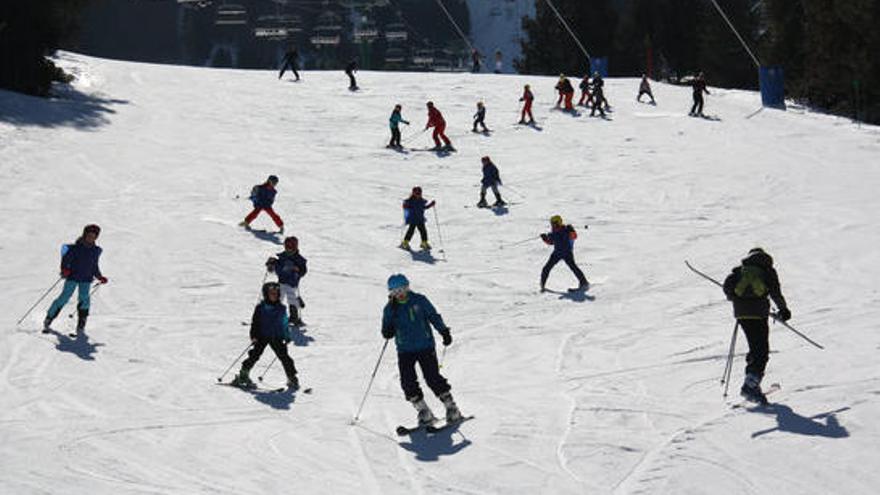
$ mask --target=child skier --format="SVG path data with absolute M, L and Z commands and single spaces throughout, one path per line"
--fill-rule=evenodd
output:
M 51 304 L 43 323 L 43 333 L 51 332 L 50 325 L 71 297 L 74 291 L 78 289 L 78 298 L 77 311 L 78 317 L 76 330 L 78 334 L 84 332 L 90 308 L 90 290 L 93 279 L 97 279 L 102 284 L 108 283 L 108 279 L 102 275 L 99 266 L 99 259 L 103 250 L 95 244 L 101 230 L 98 225 L 92 224 L 85 226 L 80 237 L 72 244 L 65 245 L 62 250 L 61 275 L 65 280 L 61 294 Z
M 403 119 L 401 113 L 402 108 L 400 104 L 396 104 L 389 119 L 389 123 L 392 135 L 391 140 L 388 146 L 389 148 L 402 149 L 401 138 L 401 133 L 399 127 L 400 122 L 410 126 L 410 122 Z
M 733 304 L 734 316 L 746 335 L 749 347 L 749 351 L 746 357 L 745 379 L 741 389 L 741 395 L 748 400 L 765 405 L 767 400 L 760 386 L 769 357 L 769 337 L 768 318 L 770 311 L 769 296 L 777 307 L 777 314 L 773 317 L 784 322 L 792 317 L 781 291 L 778 275 L 773 266 L 773 258 L 760 248 L 753 248 L 748 254 L 724 281 L 723 288 L 725 295 Z
M 482 132 L 487 133 L 490 131 L 486 126 L 484 122 L 485 117 L 486 113 L 486 109 L 483 102 L 479 101 L 477 104 L 477 110 L 473 117 L 474 119 L 472 132 L 478 132 L 477 126 L 479 125 L 482 126 Z
M 519 101 L 524 102 L 521 114 L 521 118 L 518 124 L 534 124 L 534 119 L 531 110 L 534 96 L 530 89 L 530 84 L 525 84 L 523 94 Z M 529 118 L 529 121 L 524 120 L 527 114 Z
M 266 263 L 267 270 L 277 275 L 282 297 L 289 309 L 290 325 L 301 326 L 305 325 L 300 316 L 300 312 L 304 307 L 304 303 L 299 293 L 299 282 L 307 273 L 307 261 L 300 253 L 298 249 L 298 239 L 294 235 L 284 239 L 284 251 L 268 259 Z
M 646 75 L 643 73 L 642 77 L 637 98 L 637 102 L 641 102 L 641 97 L 644 95 L 648 95 L 651 99 L 651 104 L 655 105 L 656 103 L 651 90 L 650 84 Z
M 584 75 L 578 87 L 581 89 L 581 96 L 577 105 L 580 106 L 589 106 L 592 102 L 593 98 L 590 92 L 590 77 L 589 73 Z
M 486 200 L 486 191 L 490 187 L 495 196 L 496 200 L 493 206 L 498 207 L 506 205 L 500 195 L 498 189 L 498 185 L 502 185 L 498 169 L 488 155 L 481 158 L 482 164 L 482 173 L 480 197 L 477 207 L 484 208 L 489 206 Z
M 598 72 L 595 71 L 592 84 L 593 90 L 593 103 L 590 116 L 593 117 L 598 109 L 602 118 L 605 118 L 605 111 L 608 107 L 608 103 L 604 95 L 604 80 Z
M 552 268 L 561 260 L 565 262 L 577 278 L 579 283 L 578 288 L 568 290 L 573 291 L 579 291 L 586 290 L 589 284 L 582 271 L 575 263 L 573 253 L 573 248 L 574 240 L 577 239 L 577 234 L 574 228 L 570 225 L 564 225 L 561 216 L 555 215 L 550 218 L 551 232 L 547 233 L 541 234 L 541 238 L 545 243 L 554 247 L 553 251 L 543 268 L 541 273 L 540 286 L 541 292 L 545 291 L 545 284 Z
M 559 107 L 561 99 L 564 99 L 564 110 L 568 112 L 573 112 L 574 110 L 572 103 L 574 93 L 574 89 L 568 78 L 563 74 L 561 74 L 559 80 L 555 88 L 560 94 L 560 98 L 557 102 L 557 107 Z
M 428 120 L 425 127 L 425 131 L 432 126 L 434 129 L 432 137 L 435 144 L 434 151 L 444 150 L 453 151 L 454 149 L 450 140 L 445 134 L 446 123 L 441 113 L 434 105 L 432 101 L 428 101 L 426 105 L 428 110 Z M 441 147 L 441 138 L 445 146 L 446 147 Z
M 270 175 L 264 184 L 253 186 L 251 193 L 250 199 L 253 205 L 253 209 L 239 225 L 249 229 L 252 221 L 258 216 L 261 211 L 265 211 L 279 228 L 279 234 L 283 234 L 284 230 L 283 221 L 272 208 L 274 201 L 277 192 L 275 188 L 278 182 L 278 177 L 274 175 Z
M 354 91 L 359 89 L 355 78 L 354 73 L 357 72 L 358 66 L 357 62 L 354 58 L 345 66 L 345 74 L 349 77 L 350 81 L 349 90 Z
M 420 248 L 424 250 L 430 250 L 431 246 L 428 242 L 428 235 L 425 226 L 425 210 L 435 206 L 435 201 L 428 202 L 422 198 L 422 188 L 416 185 L 412 190 L 410 197 L 403 201 L 404 216 L 405 222 L 408 226 L 405 236 L 399 247 L 403 249 L 410 249 L 409 241 L 412 239 L 415 229 L 418 229 L 421 240 Z
M 394 338 L 398 356 L 398 364 L 401 386 L 407 401 L 411 402 L 417 411 L 419 426 L 430 426 L 437 420 L 426 403 L 418 381 L 415 368 L 418 363 L 422 375 L 429 388 L 443 403 L 446 409 L 446 423 L 460 422 L 463 418 L 450 392 L 451 387 L 440 373 L 431 326 L 441 335 L 443 346 L 449 346 L 452 342 L 451 332 L 426 296 L 409 291 L 409 282 L 403 274 L 394 274 L 388 280 L 389 301 L 384 308 L 381 333 L 385 339 Z
M 692 82 L 692 89 L 693 105 L 689 113 L 690 116 L 696 116 L 703 117 L 703 106 L 704 104 L 703 93 L 709 94 L 703 72 L 700 72 Z
M 297 69 L 299 61 L 299 54 L 297 49 L 295 46 L 291 46 L 284 56 L 283 60 L 283 64 L 279 74 L 278 78 L 281 79 L 283 75 L 288 68 L 292 71 L 295 77 L 295 81 L 299 81 L 300 79 Z
M 293 360 L 288 353 L 287 345 L 291 339 L 286 311 L 280 300 L 281 292 L 279 284 L 275 282 L 266 282 L 262 288 L 262 301 L 255 306 L 250 328 L 250 337 L 252 345 L 247 357 L 243 362 L 240 372 L 230 384 L 244 388 L 256 388 L 255 383 L 249 378 L 249 372 L 259 359 L 267 345 L 271 348 L 281 363 L 286 374 L 288 389 L 295 392 L 299 387 L 297 372 Z

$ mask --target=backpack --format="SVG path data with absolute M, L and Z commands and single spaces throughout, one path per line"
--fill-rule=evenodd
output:
M 766 297 L 769 291 L 765 279 L 765 271 L 760 267 L 753 265 L 742 265 L 740 269 L 740 277 L 734 289 L 736 296 L 742 298 L 761 298 Z
M 262 184 L 258 184 L 253 186 L 250 193 L 249 200 L 256 205 L 257 199 L 259 195 L 259 190 Z

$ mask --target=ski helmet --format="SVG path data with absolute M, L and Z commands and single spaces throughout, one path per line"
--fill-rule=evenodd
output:
M 278 177 L 275 175 L 270 175 L 267 180 L 267 182 L 270 182 L 274 184 L 277 184 L 279 181 Z
M 416 186 L 412 188 L 412 195 L 421 195 L 422 193 L 422 189 L 420 186 Z
M 89 233 L 93 233 L 96 237 L 100 235 L 101 229 L 97 224 L 88 224 L 90 225 L 86 225 L 83 229 L 82 235 L 84 236 Z
M 294 236 L 290 236 L 284 239 L 284 245 L 285 249 L 294 250 L 298 249 L 298 238 Z
M 427 107 L 433 107 L 434 105 L 435 104 L 431 101 L 428 101 L 427 103 Z
M 280 284 L 277 282 L 266 282 L 262 288 L 262 295 L 264 300 L 268 300 L 269 291 L 273 290 L 278 291 L 280 298 Z
M 552 225 L 561 225 L 563 224 L 563 220 L 561 216 L 559 215 L 553 215 L 550 219 L 551 226 Z
M 488 156 L 483 156 L 481 159 L 482 163 L 485 164 L 491 163 L 491 160 L 489 156 L 487 155 Z
M 387 282 L 387 287 L 390 294 L 395 294 L 407 290 L 409 286 L 409 282 L 405 275 L 398 273 L 390 276 Z

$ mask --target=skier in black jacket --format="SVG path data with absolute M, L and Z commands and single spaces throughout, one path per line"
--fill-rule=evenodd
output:
M 765 404 L 766 398 L 760 387 L 769 357 L 769 335 L 768 318 L 770 314 L 770 305 L 768 297 L 772 299 L 777 309 L 776 318 L 783 322 L 791 319 L 791 313 L 781 292 L 779 278 L 773 266 L 773 258 L 760 248 L 753 248 L 742 262 L 725 280 L 723 286 L 724 293 L 733 304 L 734 316 L 746 335 L 750 347 L 746 359 L 746 375 L 741 391 L 742 397 L 755 402 Z
M 279 74 L 278 78 L 281 79 L 283 75 L 288 68 L 292 71 L 295 77 L 295 81 L 299 81 L 300 79 L 297 69 L 299 61 L 299 54 L 297 48 L 292 45 L 286 53 L 283 59 L 283 64 Z
M 357 61 L 353 59 L 346 65 L 345 70 L 346 75 L 350 78 L 350 83 L 349 90 L 355 91 L 355 90 L 359 89 L 354 75 L 358 68 Z
M 707 88 L 704 75 L 701 71 L 696 78 L 692 81 L 693 97 L 693 105 L 689 114 L 691 116 L 696 116 L 703 117 L 703 106 L 704 104 L 703 93 L 710 94 Z

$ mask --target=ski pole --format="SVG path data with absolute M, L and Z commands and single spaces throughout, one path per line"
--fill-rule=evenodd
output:
M 89 294 L 90 299 L 91 298 L 103 284 L 98 283 L 93 286 Z M 68 318 L 73 318 L 75 311 L 71 311 L 68 315 Z
M 721 382 L 725 387 L 723 397 L 727 398 L 728 394 L 730 377 L 732 372 L 733 359 L 735 351 L 735 347 L 739 322 L 736 321 L 731 339 L 726 365 L 722 377 Z
M 435 224 L 438 235 L 438 238 L 440 242 L 440 253 L 443 254 L 444 261 L 446 258 L 443 240 L 442 235 L 440 228 L 440 223 L 437 211 L 437 207 L 435 205 L 433 209 L 435 220 Z
M 351 424 L 355 424 L 358 420 L 361 413 L 378 370 L 383 356 L 390 340 L 386 338 L 382 348 L 378 359 L 363 397 L 358 410 Z
M 264 274 L 260 284 L 260 289 L 257 301 L 256 303 L 258 304 L 261 302 L 262 298 L 262 287 L 265 283 L 269 273 L 268 269 Z
M 409 134 L 407 137 L 402 140 L 403 143 L 407 142 L 416 137 L 426 132 L 427 130 L 428 129 L 423 129 L 423 130 Z
M 27 311 L 17 322 L 16 325 L 19 325 L 33 310 L 58 284 L 64 277 L 59 277 L 54 283 Z
M 221 376 L 216 379 L 219 384 L 222 380 L 226 375 L 250 349 L 254 343 L 249 343 L 239 356 L 235 359 Z
M 776 313 L 771 313 L 771 317 L 775 320 L 773 321 L 780 323 L 785 327 L 793 332 L 800 337 L 816 347 L 820 349 L 824 350 L 825 348 L 788 324 L 787 322 L 781 320 Z
M 444 364 L 447 348 L 447 346 L 444 346 L 442 351 L 441 356 L 440 362 L 438 367 L 442 369 Z
M 516 246 L 521 245 L 534 240 L 540 238 L 540 235 L 536 235 L 538 236 L 533 236 L 523 240 L 514 242 L 512 243 L 503 244 L 499 245 L 499 249 L 503 249 L 506 247 L 512 247 Z
M 262 382 L 264 377 L 277 359 L 277 356 L 273 356 L 273 358 L 263 371 L 263 372 L 258 378 L 259 381 Z
M 525 199 L 525 195 L 524 195 L 517 189 L 511 186 L 507 185 L 502 185 L 505 189 L 510 191 L 514 193 L 522 199 Z

